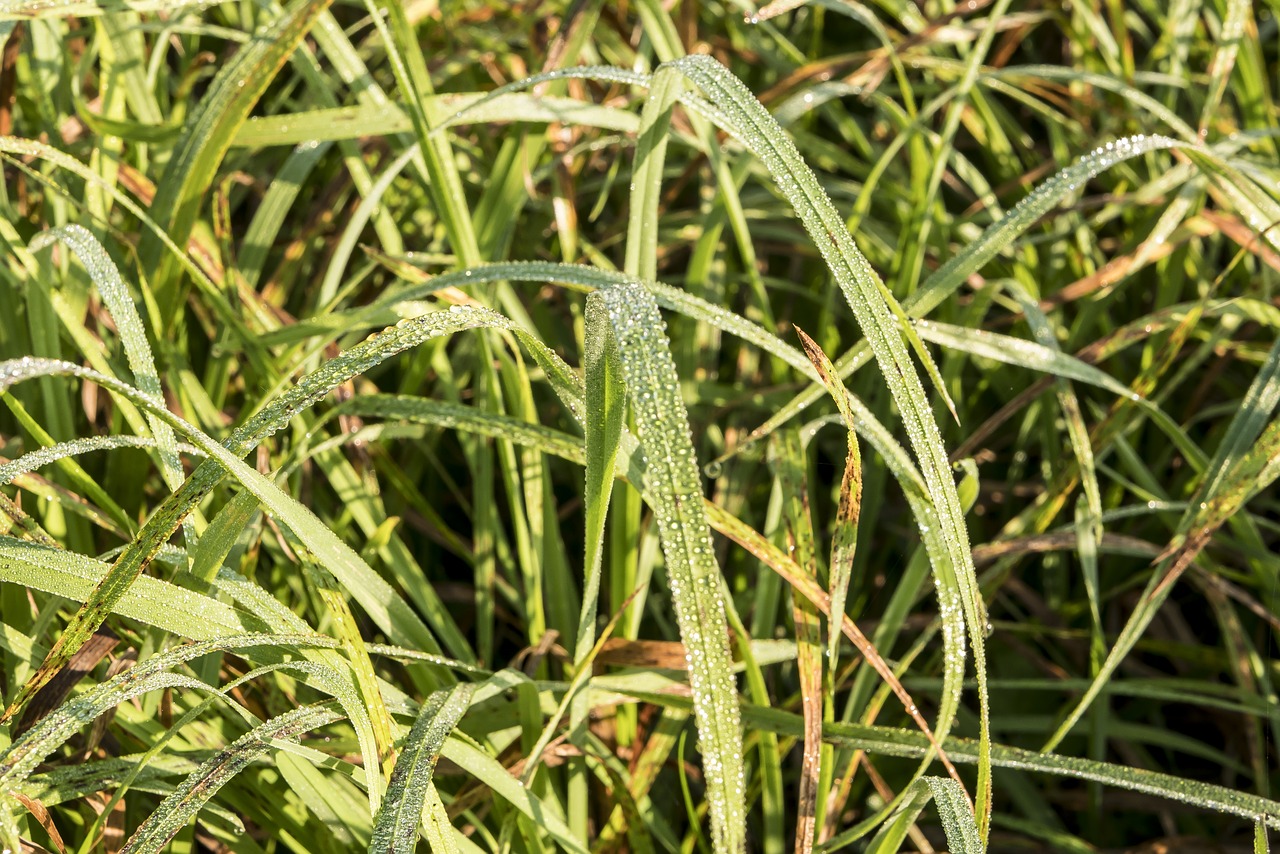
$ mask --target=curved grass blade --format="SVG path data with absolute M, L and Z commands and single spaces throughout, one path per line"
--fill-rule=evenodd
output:
M 0 790 L 7 790 L 28 776 L 39 763 L 76 731 L 106 710 L 141 694 L 167 687 L 186 687 L 204 691 L 214 690 L 209 685 L 197 679 L 171 672 L 170 668 L 212 652 L 237 651 L 266 646 L 293 649 L 333 645 L 326 638 L 318 637 L 260 634 L 235 636 L 184 645 L 148 659 L 109 681 L 65 702 L 16 740 L 0 754 Z
M 1130 388 L 1103 371 L 1055 348 L 1021 338 L 987 331 L 926 320 L 918 320 L 914 324 L 921 337 L 945 347 L 976 356 L 1049 374 L 1061 378 L 1072 379 L 1102 388 L 1127 400 L 1136 400 L 1136 395 Z
M 271 672 L 295 670 L 302 673 L 305 679 L 307 667 L 299 668 L 299 662 L 274 662 L 255 668 L 220 687 L 218 691 L 190 709 L 149 746 L 146 752 L 137 757 L 120 781 L 110 799 L 84 837 L 81 850 L 85 852 L 90 842 L 101 839 L 102 829 L 117 803 L 121 801 L 133 785 L 145 776 L 165 756 L 164 749 L 172 739 L 190 723 L 198 719 L 235 689 Z M 97 790 L 108 788 L 103 782 Z M 241 715 L 247 717 L 247 713 L 237 709 Z M 304 662 L 306 666 L 315 662 Z M 255 724 L 257 719 L 250 719 Z
M 1123 162 L 1153 151 L 1189 147 L 1170 138 L 1156 135 L 1136 135 L 1111 142 L 1099 147 L 1041 184 L 974 240 L 925 279 L 916 291 L 903 301 L 903 309 L 911 317 L 922 318 L 947 299 L 972 275 L 1024 233 L 1065 198 L 1098 174 Z M 824 394 L 821 385 L 815 384 L 782 407 L 778 412 L 750 434 L 748 441 L 758 441 L 798 414 Z M 867 341 L 855 345 L 835 362 L 839 378 L 845 379 L 870 360 L 872 354 Z M 733 453 L 745 447 L 745 443 L 720 458 L 721 462 Z
M 53 460 L 73 485 L 81 491 L 85 499 L 101 507 L 120 532 L 129 532 L 134 526 L 128 515 L 102 486 L 84 470 L 72 455 L 60 455 Z M 51 448 L 58 444 L 37 419 L 30 415 L 17 397 L 0 391 L 0 399 L 22 427 L 44 448 Z M 16 520 L 22 518 L 12 508 L 6 507 L 6 513 Z M 140 416 L 137 422 L 142 423 Z
M 155 219 L 176 243 L 183 246 L 190 235 L 207 189 L 236 133 L 290 55 L 332 0 L 294 0 L 282 15 L 263 28 L 220 69 L 206 93 L 187 120 L 158 187 L 151 207 Z M 168 323 L 180 307 L 182 294 L 178 286 L 176 265 L 154 234 L 144 232 L 138 250 L 161 312 L 160 322 Z
M 853 311 L 903 419 L 938 518 L 939 534 L 947 559 L 934 568 L 942 608 L 962 611 L 973 653 L 978 685 L 981 741 L 989 744 L 989 707 L 986 684 L 985 641 L 985 607 L 973 567 L 966 528 L 949 463 L 924 390 L 910 360 L 904 337 L 908 331 L 900 328 L 885 298 L 884 285 L 856 246 L 837 211 L 788 137 L 745 85 L 709 56 L 688 56 L 665 66 L 688 77 L 702 89 L 712 104 L 727 112 L 734 124 L 731 130 L 764 164 L 790 202 L 827 263 Z M 979 765 L 978 797 L 980 825 L 985 835 L 990 805 L 990 766 L 985 758 Z M 943 634 L 951 657 L 964 656 L 953 635 Z M 952 723 L 948 719 L 936 728 L 941 738 Z
M 896 854 L 909 829 L 931 800 L 935 803 L 946 834 L 949 851 L 955 854 L 981 854 L 985 851 L 966 795 L 954 780 L 932 777 L 924 777 L 914 782 L 904 794 L 904 798 L 867 847 L 868 854 Z
M 746 814 L 738 701 L 728 642 L 728 627 L 721 598 L 720 572 L 711 545 L 687 413 L 679 393 L 679 382 L 665 335 L 665 326 L 653 297 L 638 284 L 622 284 L 599 292 L 590 298 L 601 300 L 617 342 L 618 357 L 646 463 L 646 475 L 666 561 L 677 621 L 689 656 L 689 679 L 700 738 L 716 850 L 743 851 Z
M 375 821 L 370 851 L 379 854 L 415 851 L 424 806 L 441 746 L 471 703 L 472 687 L 468 682 L 434 693 L 422 708 L 405 742 L 388 785 L 385 799 Z
M 267 629 L 270 625 L 255 613 L 238 609 L 218 600 L 149 576 L 140 576 L 132 587 L 110 607 L 112 613 L 185 637 L 200 640 Z M 109 564 L 62 549 L 8 537 L 0 537 L 0 583 L 9 583 L 53 594 L 77 602 L 85 602 L 91 598 L 97 585 L 110 569 Z
M 141 316 L 117 268 L 103 247 L 88 230 L 78 225 L 72 224 L 40 233 L 29 245 L 33 252 L 59 241 L 70 247 L 81 260 L 114 321 L 137 388 L 143 393 L 156 398 L 163 398 L 163 390 Z M 148 418 L 159 452 L 162 477 L 172 492 L 180 486 L 184 477 L 173 430 L 152 415 Z
M 188 821 L 226 784 L 256 759 L 274 748 L 276 740 L 298 740 L 304 733 L 340 719 L 341 715 L 326 704 L 297 708 L 271 719 L 242 736 L 191 774 L 138 828 L 123 848 L 120 854 L 158 854 Z
M 21 477 L 55 461 L 97 451 L 131 448 L 156 449 L 158 445 L 157 440 L 150 437 L 142 437 L 125 435 L 91 437 L 57 444 L 36 449 L 10 461 L 0 465 L 0 485 L 6 485 Z M 192 445 L 174 443 L 175 450 L 201 457 L 206 455 Z
M 440 312 L 396 325 L 341 355 L 304 378 L 238 429 L 222 446 L 171 413 L 158 401 L 142 395 L 119 381 L 69 363 L 48 362 L 27 358 L 0 364 L 0 387 L 40 375 L 64 374 L 91 379 L 154 413 L 189 437 L 210 456 L 150 518 L 103 579 L 93 597 L 75 615 L 40 669 L 10 704 L 6 717 L 19 710 L 34 693 L 53 676 L 96 628 L 189 511 L 231 471 L 274 510 L 280 516 L 341 581 L 393 642 L 435 653 L 440 651 L 431 633 L 400 596 L 355 553 L 305 509 L 239 458 L 283 426 L 290 418 L 323 398 L 331 389 L 400 352 L 433 338 L 474 327 L 510 328 L 509 320 L 485 309 L 467 308 L 458 311 Z M 531 337 L 517 330 L 531 344 L 553 383 L 571 383 L 571 373 Z

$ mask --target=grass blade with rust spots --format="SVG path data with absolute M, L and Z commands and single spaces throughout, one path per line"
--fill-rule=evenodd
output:
M 831 753 L 824 749 L 821 736 L 824 712 L 821 630 L 817 609 L 805 598 L 792 592 L 792 604 L 797 650 L 797 667 L 805 728 L 801 761 L 795 837 L 795 854 L 812 854 L 816 828 L 820 824 L 819 801 L 826 794 L 819 791 L 822 769 L 823 753 Z M 804 452 L 796 431 L 784 431 L 774 437 L 770 450 L 770 464 L 782 492 L 783 518 L 786 530 L 787 549 L 803 573 L 817 579 L 817 564 L 815 550 L 816 539 L 810 514 Z
M 839 634 L 833 627 L 844 613 L 857 539 L 862 489 L 862 468 L 860 448 L 854 426 L 856 418 L 843 385 L 837 381 L 834 367 L 825 353 L 804 331 L 796 327 L 796 331 L 806 354 L 835 402 L 845 423 L 848 437 L 846 461 L 841 483 L 836 526 L 833 538 L 829 570 L 830 576 L 828 585 L 831 599 L 832 627 L 828 636 L 827 655 L 829 670 L 834 673 L 838 664 Z

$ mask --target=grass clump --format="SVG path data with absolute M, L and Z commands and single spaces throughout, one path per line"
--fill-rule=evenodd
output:
M 604 851 L 1065 850 L 1207 840 L 1265 850 L 1280 813 L 1271 793 L 1279 718 L 1274 704 L 1280 375 L 1274 8 L 1265 4 L 878 3 L 501 4 L 298 1 L 279 4 L 13 0 L 0 6 L 1 299 L 13 310 L 0 329 L 0 691 L 0 841 L 10 851 Z

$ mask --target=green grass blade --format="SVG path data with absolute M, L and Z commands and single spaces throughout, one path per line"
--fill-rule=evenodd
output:
M 894 854 L 898 851 L 907 831 L 930 801 L 934 801 L 945 832 L 949 850 L 955 854 L 983 854 L 985 847 L 981 840 L 974 816 L 964 792 L 954 780 L 932 777 L 925 777 L 913 783 L 900 804 L 866 849 L 877 854 Z
M 600 292 L 617 344 L 619 360 L 646 461 L 648 479 L 681 633 L 690 658 L 690 683 L 701 742 L 715 844 L 718 851 L 743 851 L 746 816 L 738 703 L 728 646 L 728 629 L 720 596 L 719 570 L 712 551 L 689 424 L 657 304 L 641 285 L 620 285 Z
M 333 0 L 294 0 L 285 13 L 263 28 L 222 67 L 210 87 L 185 124 L 152 205 L 153 215 L 178 245 L 184 245 L 193 228 L 206 191 L 235 134 L 301 40 Z M 153 235 L 145 232 L 138 249 L 161 311 L 161 322 L 171 322 L 182 302 L 182 292 L 178 285 L 176 264 Z
M 241 610 L 216 599 L 178 587 L 160 579 L 141 575 L 130 589 L 112 605 L 111 612 L 186 637 L 200 640 L 267 629 L 269 625 L 247 610 Z M 111 565 L 85 556 L 8 537 L 0 537 L 0 582 L 16 585 L 57 595 L 76 602 L 87 602 Z
M 141 392 L 156 398 L 164 397 L 153 355 L 146 337 L 144 325 L 135 303 L 114 263 L 94 236 L 81 226 L 70 225 L 42 233 L 33 240 L 30 248 L 35 252 L 57 241 L 63 242 L 79 256 L 114 320 L 136 384 Z M 176 490 L 184 478 L 172 429 L 153 416 L 149 420 L 160 454 L 161 471 L 167 486 L 172 490 Z
M 1034 225 L 1039 219 L 1092 178 L 1119 164 L 1152 151 L 1182 147 L 1176 140 L 1156 135 L 1137 135 L 1118 140 L 1099 147 L 1041 184 L 997 221 L 924 280 L 916 291 L 903 302 L 903 309 L 912 318 L 922 318 L 939 306 L 960 288 L 967 279 Z M 761 439 L 803 411 L 806 406 L 821 398 L 824 392 L 821 384 L 816 384 L 788 403 L 750 435 L 752 440 Z M 836 361 L 839 377 L 846 378 L 870 359 L 872 355 L 868 342 L 860 342 Z
M 209 685 L 193 678 L 172 672 L 172 668 L 205 654 L 221 651 L 241 651 L 259 647 L 299 648 L 326 644 L 325 639 L 261 634 L 235 636 L 185 645 L 147 660 L 108 681 L 68 701 L 41 720 L 0 753 L 0 789 L 7 790 L 28 776 L 39 763 L 77 730 L 108 709 L 142 694 L 167 687 L 183 686 L 205 691 L 211 690 Z
M 378 852 L 411 852 L 415 850 L 423 809 L 439 752 L 444 742 L 470 704 L 471 688 L 465 683 L 435 693 L 422 708 L 405 742 L 389 783 L 383 807 L 376 817 L 370 850 Z
M 836 278 L 879 364 L 885 381 L 901 413 L 936 512 L 948 565 L 935 567 L 943 608 L 958 608 L 963 612 L 978 678 L 982 741 L 989 742 L 989 712 L 986 687 L 985 640 L 986 615 L 970 553 L 967 531 L 939 431 L 922 386 L 909 357 L 902 332 L 884 297 L 884 285 L 856 246 L 837 211 L 792 143 L 745 86 L 711 58 L 695 55 L 672 63 L 702 88 L 713 104 L 728 112 L 735 124 L 733 131 L 761 159 L 791 203 Z M 990 801 L 990 762 L 980 761 L 978 793 L 980 823 L 985 833 Z M 949 656 L 962 657 L 964 652 L 948 634 Z
M 279 715 L 245 734 L 190 775 L 138 828 L 121 850 L 123 854 L 159 854 L 182 828 L 219 790 L 257 758 L 274 749 L 276 740 L 297 740 L 306 732 L 340 719 L 340 715 L 326 704 L 297 708 Z
M 445 128 L 465 124 L 496 122 L 559 123 L 630 133 L 638 130 L 639 122 L 635 114 L 616 107 L 601 106 L 573 98 L 510 92 L 494 97 L 478 93 L 452 93 L 432 95 L 422 99 L 429 109 L 447 116 L 437 127 Z M 232 146 L 248 147 L 302 144 L 316 140 L 355 139 L 370 136 L 388 136 L 414 131 L 413 119 L 397 106 L 364 104 L 351 107 L 335 107 L 281 115 L 250 118 L 238 131 Z
M 626 415 L 626 399 L 615 339 L 608 327 L 608 315 L 600 300 L 588 298 L 586 307 L 585 351 L 583 357 L 586 395 L 585 404 L 588 415 L 583 424 L 585 437 L 586 467 L 584 494 L 585 525 L 583 594 L 574 653 L 575 671 L 584 667 L 596 640 L 596 623 L 604 564 L 606 523 L 613 487 L 619 445 Z M 590 709 L 589 696 L 583 691 L 574 698 L 570 710 L 570 736 L 581 749 L 584 745 Z
M 120 382 L 72 364 L 25 359 L 0 365 L 0 386 L 43 375 L 63 374 L 91 379 L 153 413 L 183 433 L 211 457 L 151 517 L 101 583 L 93 598 L 78 611 L 35 678 L 10 702 L 9 712 L 15 712 L 59 670 L 96 628 L 191 508 L 219 482 L 227 470 L 232 472 L 282 518 L 339 579 L 394 642 L 438 652 L 434 639 L 415 613 L 358 555 L 315 519 L 313 515 L 239 458 L 282 426 L 293 416 L 320 400 L 329 390 L 400 352 L 432 338 L 469 328 L 509 325 L 502 317 L 483 309 L 468 309 L 456 312 L 442 312 L 396 326 L 343 354 L 304 379 L 238 429 L 224 447 L 172 414 L 159 402 Z
M 1131 651 L 1171 591 L 1176 580 L 1206 546 L 1216 531 L 1251 499 L 1280 477 L 1280 418 L 1271 422 L 1264 431 L 1260 428 L 1280 400 L 1280 342 L 1275 343 L 1245 396 L 1245 401 L 1233 419 L 1198 490 L 1181 520 L 1174 538 L 1160 559 L 1141 597 L 1089 688 L 1047 742 L 1045 751 L 1056 749 L 1102 691 L 1113 673 Z
M 456 737 L 449 737 L 443 744 L 439 755 L 460 766 L 466 772 L 482 782 L 496 795 L 501 797 L 553 838 L 562 849 L 577 854 L 587 854 L 587 849 L 572 833 L 562 820 L 548 811 L 540 799 L 531 793 L 496 760 L 472 745 Z

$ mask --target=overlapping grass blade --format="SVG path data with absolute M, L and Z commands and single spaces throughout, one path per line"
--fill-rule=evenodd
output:
M 370 850 L 380 852 L 411 852 L 415 849 L 425 801 L 440 749 L 470 703 L 471 687 L 464 683 L 436 692 L 424 705 L 407 737 L 389 782 L 382 808 L 376 818 Z
M 795 147 L 746 87 L 723 67 L 707 56 L 693 56 L 671 62 L 669 67 L 696 83 L 714 104 L 730 116 L 734 124 L 729 128 L 765 165 L 797 213 L 842 290 L 880 367 L 885 381 L 901 413 L 938 517 L 939 536 L 945 549 L 946 560 L 935 568 L 942 611 L 955 614 L 966 623 L 978 678 L 982 741 L 989 742 L 989 713 L 986 684 L 985 645 L 985 607 L 976 581 L 965 527 L 949 465 L 943 452 L 941 437 L 922 386 L 909 357 L 903 331 L 885 299 L 884 285 L 857 248 L 837 212 Z M 980 761 L 978 793 L 980 825 L 986 829 L 990 799 L 989 762 Z M 948 655 L 954 658 L 964 654 L 954 635 L 947 634 Z M 944 719 L 936 729 L 941 736 L 950 728 L 951 721 Z
M 327 704 L 297 708 L 273 718 L 245 734 L 190 775 L 137 829 L 121 851 L 125 854 L 150 854 L 161 851 L 186 823 L 228 782 L 256 759 L 274 748 L 276 740 L 296 740 L 309 731 L 340 719 L 341 715 Z
M 267 629 L 269 625 L 252 612 L 239 609 L 211 597 L 187 590 L 160 579 L 140 575 L 133 586 L 111 604 L 111 612 L 189 638 L 200 640 Z M 0 582 L 54 594 L 76 602 L 84 602 L 91 599 L 98 584 L 111 568 L 109 564 L 65 550 L 9 537 L 0 537 Z
M 930 801 L 935 803 L 946 834 L 949 850 L 958 854 L 982 854 L 985 850 L 965 793 L 954 780 L 932 777 L 925 777 L 912 784 L 897 808 L 871 842 L 866 850 L 875 854 L 897 854 L 908 829 L 918 818 Z
M 1274 420 L 1263 431 L 1262 426 L 1280 400 L 1280 342 L 1275 343 L 1250 387 L 1244 402 L 1231 423 L 1200 486 L 1179 523 L 1175 536 L 1158 560 L 1141 597 L 1087 691 L 1047 741 L 1045 751 L 1056 748 L 1100 694 L 1113 673 L 1130 652 L 1172 590 L 1176 581 L 1198 556 L 1221 526 L 1250 500 L 1280 477 L 1280 419 Z
M 292 417 L 320 400 L 333 388 L 399 352 L 436 337 L 483 326 L 506 328 L 510 322 L 483 308 L 436 313 L 391 328 L 322 366 L 249 420 L 228 439 L 225 448 L 168 411 L 162 404 L 113 379 L 71 364 L 25 359 L 0 365 L 0 381 L 7 385 L 37 376 L 61 374 L 88 378 L 123 396 L 175 427 L 211 457 L 154 513 L 70 623 L 35 676 L 11 702 L 7 714 L 15 713 L 57 671 L 92 633 L 192 507 L 230 471 L 274 511 L 346 587 L 392 641 L 439 653 L 430 631 L 394 591 L 363 560 L 308 511 L 239 458 L 282 426 Z M 570 382 L 567 371 L 556 371 L 550 362 L 552 380 Z
M 1185 805 L 1262 822 L 1269 828 L 1280 829 L 1280 803 L 1257 795 L 1154 771 L 1075 757 L 992 744 L 989 749 L 993 765 L 1099 783 L 1108 786 L 1151 795 Z M 909 730 L 849 723 L 836 723 L 824 727 L 824 738 L 835 745 L 882 755 L 916 759 L 930 750 L 927 740 L 920 734 Z M 770 730 L 781 735 L 800 737 L 803 732 L 803 721 L 798 714 L 744 703 L 743 720 L 748 727 Z M 965 764 L 975 764 L 985 748 L 975 739 L 953 736 L 947 740 L 948 755 Z M 618 685 L 619 691 L 635 698 L 676 708 L 689 708 L 690 700 L 669 694 L 648 692 Z M 601 686 L 613 687 L 606 678 L 600 678 Z
M 966 280 L 1033 226 L 1039 219 L 1092 178 L 1121 163 L 1153 151 L 1181 147 L 1180 143 L 1167 137 L 1142 134 L 1110 142 L 1081 157 L 1073 164 L 1042 183 L 997 221 L 986 228 L 981 235 L 928 276 L 903 304 L 904 311 L 913 318 L 925 317 L 958 290 Z M 751 434 L 752 440 L 763 438 L 823 395 L 821 384 L 816 384 L 786 405 Z M 859 342 L 835 362 L 840 378 L 845 378 L 867 362 L 872 356 L 868 342 Z
M 194 226 L 205 192 L 235 135 L 284 63 L 332 0 L 294 0 L 282 15 L 265 26 L 222 67 L 207 92 L 185 124 L 151 207 L 155 218 L 176 243 L 184 245 Z M 162 323 L 171 321 L 182 303 L 182 291 L 178 285 L 176 264 L 153 233 L 144 233 L 139 251 L 160 308 Z
M 144 394 L 157 398 L 164 397 L 162 388 L 143 322 L 136 305 L 114 263 L 101 245 L 86 228 L 74 224 L 44 232 L 33 241 L 30 248 L 35 252 L 59 240 L 72 249 L 80 258 L 114 320 L 137 387 Z M 148 419 L 159 450 L 161 470 L 166 486 L 175 491 L 184 479 L 173 430 L 153 415 Z
M 38 764 L 76 731 L 106 710 L 141 694 L 169 687 L 186 687 L 205 691 L 212 690 L 207 684 L 191 677 L 172 672 L 172 668 L 210 652 L 247 650 L 256 647 L 275 647 L 294 649 L 326 644 L 325 640 L 302 636 L 259 634 L 234 636 L 188 644 L 149 659 L 126 672 L 68 701 L 40 721 L 0 753 L 0 788 L 7 790 L 25 779 Z

